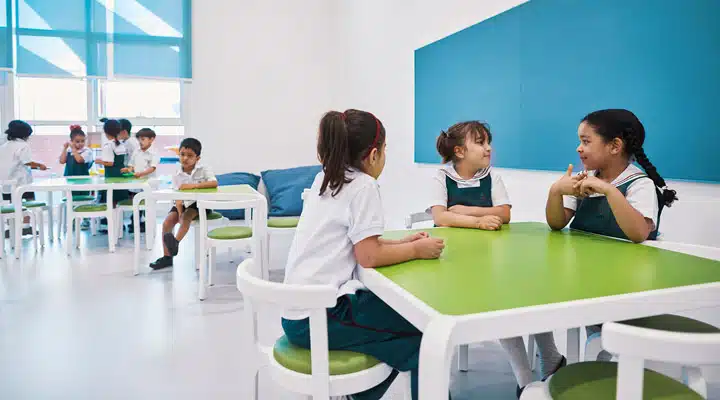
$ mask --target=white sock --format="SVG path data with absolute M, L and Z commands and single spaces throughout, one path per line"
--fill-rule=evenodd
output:
M 540 355 L 541 367 L 541 375 L 544 377 L 556 370 L 560 364 L 563 356 L 558 351 L 554 340 L 554 336 L 552 332 L 546 332 L 533 335 L 534 338 L 537 344 Z
M 525 345 L 522 337 L 515 337 L 511 338 L 503 339 L 499 341 L 501 345 L 508 354 L 510 363 L 518 385 L 522 388 L 524 387 L 533 381 L 533 375 L 528 360 Z

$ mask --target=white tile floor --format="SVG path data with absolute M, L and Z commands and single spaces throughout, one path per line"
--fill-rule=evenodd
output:
M 179 256 L 173 269 L 151 272 L 136 277 L 132 275 L 132 243 L 124 240 L 115 254 L 108 254 L 106 237 L 87 237 L 86 243 L 93 245 L 66 257 L 58 240 L 36 255 L 28 242 L 20 262 L 5 256 L 0 262 L 0 399 L 18 400 L 31 399 L 217 399 L 239 400 L 241 372 L 247 362 L 240 344 L 243 331 L 241 322 L 242 298 L 233 285 L 236 264 L 230 264 L 226 256 L 220 252 L 216 279 L 217 285 L 209 290 L 209 299 L 200 303 L 196 297 L 196 274 L 188 251 Z M 499 346 L 493 343 L 471 346 L 471 370 L 466 373 L 453 373 L 452 391 L 454 400 L 475 399 L 514 399 L 515 384 L 508 364 Z M 263 375 L 261 382 L 261 399 L 292 399 L 296 398 L 278 388 Z M 278 313 L 263 321 L 269 333 L 280 328 Z M 143 254 L 145 261 L 151 261 L 159 252 Z M 272 279 L 282 279 L 282 271 L 273 271 Z M 392 392 L 386 398 L 398 398 Z M 189 235 L 187 248 L 192 248 Z

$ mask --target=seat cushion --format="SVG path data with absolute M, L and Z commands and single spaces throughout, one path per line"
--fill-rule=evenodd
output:
M 44 202 L 40 201 L 27 201 L 23 202 L 23 207 L 32 208 L 45 207 L 48 205 Z
M 282 217 L 278 218 L 272 218 L 268 219 L 267 226 L 273 228 L 296 228 L 299 221 L 299 217 Z
M 5 214 L 14 213 L 15 211 L 15 209 L 13 205 L 9 205 L 5 206 L 1 206 L 0 208 L 0 212 L 1 214 Z M 25 207 L 23 207 L 23 212 L 25 209 Z
M 621 323 L 632 326 L 673 332 L 688 333 L 720 333 L 720 328 L 714 326 L 691 318 L 676 315 L 664 314 L 662 315 L 623 321 Z
M 219 186 L 234 185 L 238 185 L 247 184 L 257 191 L 261 177 L 251 173 L 239 172 L 234 172 L 232 173 L 220 174 L 216 176 Z M 245 210 L 241 209 L 234 210 L 219 210 L 218 212 L 222 214 L 225 217 L 231 220 L 241 220 L 245 219 Z
M 294 345 L 289 342 L 285 335 L 276 341 L 273 350 L 273 355 L 276 361 L 281 365 L 293 371 L 304 374 L 311 374 L 311 356 L 309 350 Z M 329 369 L 330 375 L 341 375 L 359 372 L 373 367 L 381 363 L 375 358 L 365 354 L 349 351 L 336 350 L 329 352 Z
M 549 388 L 553 400 L 574 400 L 578 399 L 589 400 L 606 400 L 616 399 L 617 363 L 611 362 L 583 362 L 570 365 L 561 369 L 550 379 Z M 643 400 L 696 400 L 703 399 L 700 395 L 678 381 L 659 373 L 646 369 L 644 375 Z
M 223 215 L 215 211 L 211 211 L 207 216 L 207 220 L 215 220 L 222 219 L 223 217 Z M 194 221 L 199 221 L 199 214 L 198 216 L 194 218 Z
M 87 205 L 82 205 L 73 207 L 73 211 L 78 213 L 87 212 L 97 212 L 106 211 L 107 209 L 107 205 L 105 204 L 89 204 Z
M 231 226 L 227 227 L 223 227 L 214 229 L 208 232 L 207 236 L 212 239 L 221 240 L 232 240 L 243 239 L 252 237 L 252 230 L 250 227 Z
M 77 196 L 73 196 L 72 198 L 74 202 L 81 201 L 93 201 L 95 200 L 95 196 L 89 195 L 79 195 Z M 67 200 L 67 198 L 63 198 L 63 200 L 61 201 L 66 202 Z
M 133 199 L 127 199 L 120 201 L 116 204 L 119 206 L 127 206 L 132 207 L 133 203 Z M 140 202 L 140 206 L 144 206 L 145 204 L 145 200 L 141 200 Z

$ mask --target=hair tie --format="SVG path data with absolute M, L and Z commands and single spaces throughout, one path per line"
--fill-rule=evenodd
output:
M 369 156 L 373 148 L 376 148 L 379 138 L 381 126 L 380 121 L 371 113 L 369 113 L 374 119 L 376 123 L 376 130 L 374 139 L 372 143 L 367 151 L 367 153 L 365 157 Z
M 69 127 L 71 131 L 76 130 L 77 130 L 81 129 L 81 126 L 76 124 L 72 125 L 69 126 L 71 127 Z

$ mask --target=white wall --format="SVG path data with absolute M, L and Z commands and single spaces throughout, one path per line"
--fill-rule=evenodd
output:
M 384 123 L 388 131 L 388 154 L 386 170 L 380 180 L 390 227 L 401 227 L 404 214 L 425 209 L 428 196 L 426 182 L 437 166 L 415 164 L 413 160 L 414 126 L 414 98 L 413 51 L 418 48 L 522 3 L 522 0 L 457 0 L 449 1 L 427 0 L 372 0 L 358 1 L 344 0 L 338 11 L 341 20 L 339 38 L 343 43 L 345 63 L 339 76 L 345 81 L 337 90 L 334 108 L 354 107 L 373 111 Z M 720 246 L 720 185 L 668 182 L 677 191 L 680 201 L 662 214 L 661 227 L 666 240 Z M 544 220 L 544 204 L 549 187 L 560 173 L 514 170 L 501 170 L 513 202 L 513 220 Z M 568 163 L 578 163 L 580 160 L 558 160 L 558 170 L 564 169 Z
M 241 1 L 205 0 L 201 6 L 193 7 L 193 77 L 189 134 L 200 139 L 204 145 L 203 159 L 219 173 L 235 171 L 257 172 L 267 169 L 316 164 L 315 143 L 317 125 L 322 113 L 330 107 L 332 75 L 334 71 L 333 20 L 335 9 L 332 0 L 245 0 Z

